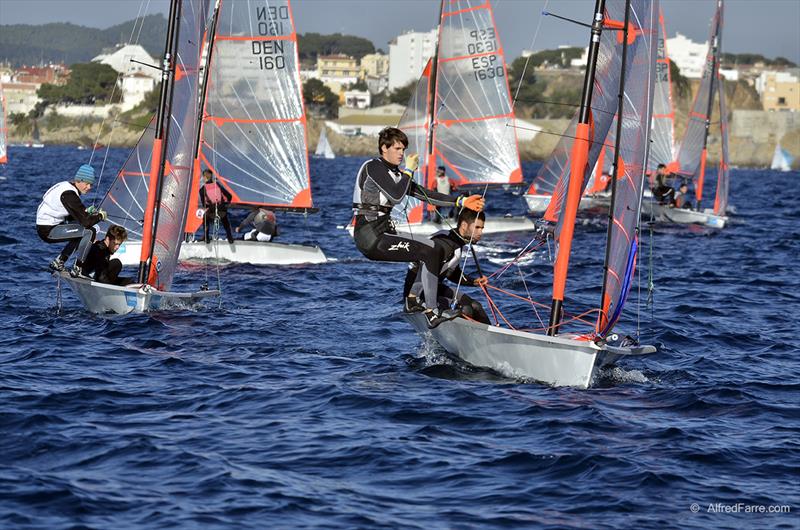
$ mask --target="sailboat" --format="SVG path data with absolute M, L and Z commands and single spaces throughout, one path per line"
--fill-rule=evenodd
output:
M 73 277 L 67 272 L 58 273 L 59 278 L 73 289 L 88 310 L 94 313 L 127 313 L 194 304 L 208 297 L 219 296 L 219 291 L 174 292 L 170 290 L 178 259 L 189 201 L 193 155 L 196 150 L 195 133 L 198 122 L 198 74 L 201 56 L 199 47 L 209 12 L 208 0 L 171 0 L 165 49 L 160 102 L 157 115 L 129 158 L 140 157 L 148 148 L 151 163 L 146 173 L 136 176 L 131 182 L 123 170 L 111 188 L 125 189 L 129 184 L 144 185 L 145 195 L 115 193 L 107 204 L 113 220 L 127 227 L 141 227 L 142 243 L 137 283 L 127 286 L 103 284 L 83 277 Z M 146 201 L 134 215 L 144 214 L 144 220 L 133 219 L 133 202 L 125 204 L 119 201 L 138 198 Z
M 727 112 L 724 108 L 724 86 L 719 71 L 721 53 L 723 18 L 723 7 L 722 0 L 717 0 L 717 8 L 712 20 L 707 57 L 702 79 L 691 110 L 687 127 L 676 160 L 666 166 L 670 171 L 686 179 L 690 179 L 694 182 L 696 202 L 695 209 L 674 208 L 669 205 L 660 204 L 651 197 L 644 201 L 643 212 L 646 218 L 680 224 L 700 224 L 715 228 L 723 228 L 728 220 L 724 210 L 702 209 L 707 153 L 707 146 L 715 95 L 719 92 L 720 128 L 723 143 L 721 164 L 726 170 L 718 173 L 717 178 L 725 181 L 718 185 L 726 194 L 722 201 L 726 204 L 729 178 L 727 154 Z
M 561 139 L 570 143 L 570 164 L 554 189 L 563 191 L 556 213 L 558 252 L 554 268 L 553 290 L 549 324 L 534 331 L 501 326 L 495 318 L 495 325 L 487 325 L 464 319 L 454 319 L 428 331 L 425 315 L 414 313 L 407 317 L 420 333 L 428 334 L 451 354 L 477 366 L 489 368 L 514 377 L 529 379 L 558 386 L 588 387 L 598 369 L 620 358 L 656 352 L 652 346 L 615 344 L 614 326 L 619 319 L 633 280 L 638 244 L 638 223 L 649 138 L 656 53 L 655 42 L 658 0 L 596 0 L 580 110 L 571 129 L 573 137 Z M 590 332 L 561 333 L 565 326 L 563 306 L 575 221 L 580 199 L 586 184 L 588 170 L 596 164 L 600 150 L 595 148 L 607 135 L 610 119 L 600 119 L 603 114 L 618 115 L 614 164 L 610 183 L 611 200 L 605 250 L 606 257 L 597 312 L 598 317 Z M 492 313 L 499 312 L 498 306 L 489 299 Z M 579 321 L 579 316 L 569 320 Z
M 45 146 L 41 141 L 40 136 L 40 132 L 38 126 L 38 121 L 34 119 L 33 124 L 32 141 L 27 143 L 25 147 L 36 148 L 42 148 Z
M 8 131 L 7 126 L 6 103 L 2 85 L 0 83 L 0 164 L 6 164 L 8 161 L 7 153 L 8 145 Z
M 318 158 L 333 159 L 335 158 L 335 154 L 328 140 L 326 130 L 327 128 L 323 125 L 319 138 L 314 156 Z
M 770 169 L 785 172 L 791 171 L 791 166 L 794 159 L 789 152 L 781 147 L 780 142 L 777 142 L 771 163 Z
M 440 7 L 438 38 L 434 54 L 425 67 L 398 126 L 410 138 L 406 153 L 417 153 L 420 157 L 420 169 L 414 177 L 425 188 L 435 188 L 437 166 L 444 166 L 447 174 L 459 187 L 522 184 L 522 175 L 504 54 L 494 22 L 490 1 L 460 0 L 456 1 L 442 0 Z M 408 197 L 401 217 L 394 218 L 397 232 L 429 235 L 447 226 L 427 220 L 423 202 Z M 487 217 L 483 234 L 535 230 L 533 220 L 524 217 Z
M 193 164 L 193 180 L 185 229 L 188 240 L 202 224 L 203 211 L 197 203 L 203 165 L 211 170 L 216 180 L 232 192 L 231 207 L 258 208 L 299 213 L 314 213 L 308 160 L 306 118 L 301 89 L 296 33 L 289 0 L 277 1 L 261 6 L 235 0 L 218 0 L 218 13 L 206 36 L 208 63 L 200 96 L 203 109 L 198 154 Z M 180 260 L 245 263 L 264 265 L 275 264 L 322 263 L 328 261 L 319 246 L 238 240 L 232 245 L 223 240 L 212 240 L 209 244 L 199 241 L 187 241 L 181 247 Z M 132 264 L 139 252 L 139 241 L 126 242 L 118 253 L 123 264 Z M 147 161 L 136 159 L 133 165 L 141 165 Z M 111 189 L 109 199 L 113 201 L 115 190 Z

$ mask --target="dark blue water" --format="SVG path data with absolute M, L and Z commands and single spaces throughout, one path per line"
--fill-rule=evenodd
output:
M 34 230 L 35 209 L 43 192 L 53 183 L 73 174 L 88 152 L 50 146 L 44 150 L 11 149 L 9 166 L 0 170 L 4 227 L 0 235 L 5 281 L 1 283 L 0 412 L 0 527 L 5 528 L 617 528 L 798 528 L 800 504 L 800 352 L 798 348 L 800 195 L 797 174 L 734 169 L 731 201 L 739 211 L 724 231 L 661 227 L 642 235 L 641 290 L 637 279 L 622 327 L 659 347 L 657 354 L 602 372 L 588 391 L 516 381 L 455 362 L 417 336 L 397 312 L 404 266 L 369 262 L 359 255 L 348 236 L 334 227 L 348 221 L 351 187 L 360 159 L 312 160 L 315 200 L 323 213 L 306 219 L 282 217 L 285 240 L 318 242 L 335 263 L 283 268 L 232 266 L 221 269 L 222 306 L 200 311 L 181 311 L 119 317 L 89 316 L 68 289 L 58 312 L 55 283 L 43 269 L 59 248 L 39 242 Z M 578 312 L 596 304 L 605 227 L 595 220 L 577 228 L 566 310 Z M 497 284 L 549 300 L 548 250 L 542 249 L 505 273 Z M 528 242 L 524 236 L 487 238 L 481 256 L 487 271 L 496 270 Z M 181 269 L 176 287 L 196 287 L 217 268 Z M 489 193 L 493 212 L 521 212 L 522 205 L 499 193 Z M 654 308 L 644 305 L 652 240 Z M 519 304 L 508 313 L 534 327 L 535 315 Z M 107 166 L 116 170 L 127 151 L 113 151 Z M 791 513 L 753 513 L 777 505 L 789 505 Z M 107 189 L 111 171 L 99 185 Z

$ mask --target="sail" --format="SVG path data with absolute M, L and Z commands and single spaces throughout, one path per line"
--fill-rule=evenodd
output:
M 444 165 L 450 177 L 460 184 L 501 184 L 522 182 L 522 177 L 504 53 L 497 31 L 490 2 L 481 0 L 452 0 L 444 2 L 440 29 L 436 97 L 434 108 L 434 145 L 435 165 Z
M 419 170 L 414 174 L 414 178 L 417 183 L 424 186 L 429 166 L 427 162 L 428 156 L 429 107 L 430 79 L 433 66 L 432 58 L 427 63 L 402 116 L 398 126 L 408 137 L 409 143 L 406 153 L 414 153 L 419 154 Z M 423 219 L 423 206 L 421 201 L 409 196 L 403 198 L 402 208 L 394 208 L 392 214 L 396 220 L 413 224 L 421 223 Z
M 149 177 L 151 168 L 153 145 L 155 130 L 155 117 L 154 117 L 123 165 L 101 203 L 99 207 L 108 213 L 108 221 L 102 223 L 102 228 L 107 229 L 110 224 L 122 225 L 127 230 L 129 240 L 142 240 L 144 215 L 149 187 Z
M 721 156 L 718 168 L 717 179 L 717 186 L 715 196 L 714 213 L 721 216 L 725 216 L 728 203 L 730 174 L 729 169 L 728 132 L 728 113 L 725 99 L 724 80 L 721 74 L 718 78 L 719 82 L 719 104 L 720 124 L 721 146 Z
M 706 144 L 706 122 L 710 119 L 708 115 L 714 95 L 715 86 L 714 79 L 717 62 L 714 49 L 714 45 L 721 36 L 717 34 L 717 29 L 721 27 L 721 4 L 717 9 L 711 24 L 711 31 L 709 39 L 709 45 L 700 85 L 690 112 L 687 127 L 680 145 L 677 160 L 677 167 L 672 168 L 676 173 L 696 179 L 700 179 L 702 153 Z
M 581 190 L 585 189 L 591 169 L 593 169 L 604 145 L 618 105 L 617 96 L 621 64 L 622 39 L 620 29 L 623 24 L 625 8 L 625 0 L 607 0 L 606 5 L 605 25 L 608 30 L 601 33 L 591 105 L 590 132 L 590 147 Z M 566 202 L 566 191 L 569 185 L 570 175 L 570 159 L 573 140 L 576 135 L 578 117 L 577 112 L 548 159 L 539 170 L 528 191 L 529 194 L 553 194 L 545 218 L 550 221 L 559 222 L 555 232 L 560 233 L 561 225 L 560 221 Z M 633 56 L 629 53 L 627 69 Z
M 7 163 L 7 140 L 8 134 L 7 127 L 6 104 L 5 98 L 2 87 L 0 83 L 0 164 L 4 164 Z
M 279 207 L 312 208 L 306 129 L 306 117 L 302 97 L 296 34 L 289 0 L 220 0 L 218 20 L 210 62 L 201 147 L 201 160 L 232 193 L 234 204 L 261 205 Z
M 633 278 L 638 243 L 637 236 L 654 100 L 654 82 L 656 74 L 658 23 L 658 1 L 637 0 L 631 2 L 630 22 L 635 32 L 635 38 L 628 48 L 628 56 L 632 61 L 627 62 L 624 95 L 621 113 L 621 132 L 617 162 L 617 175 L 613 214 L 613 220 L 609 229 L 608 250 L 608 270 L 605 276 L 604 295 L 601 317 L 598 321 L 597 331 L 602 337 L 610 332 L 620 315 Z
M 331 159 L 335 158 L 335 155 L 331 146 L 328 140 L 326 130 L 326 128 L 323 124 L 315 153 L 316 157 Z
M 670 62 L 666 45 L 666 32 L 664 24 L 663 13 L 659 13 L 657 56 L 655 84 L 654 91 L 652 129 L 650 151 L 648 158 L 648 170 L 651 172 L 656 170 L 659 164 L 669 165 L 674 159 L 674 111 L 672 101 Z
M 777 143 L 775 149 L 771 163 L 770 169 L 786 172 L 791 170 L 791 165 L 794 159 L 787 150 L 783 149 L 779 143 Z

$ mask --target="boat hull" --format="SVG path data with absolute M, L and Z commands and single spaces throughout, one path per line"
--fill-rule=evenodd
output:
M 87 278 L 73 278 L 66 272 L 62 272 L 57 275 L 69 285 L 79 298 L 88 311 L 98 314 L 114 313 L 118 314 L 139 313 L 161 309 L 187 307 L 194 305 L 209 297 L 218 297 L 221 293 L 217 290 L 205 290 L 183 293 L 157 290 L 148 285 L 139 284 L 126 286 L 121 286 L 99 283 Z
M 216 263 L 244 263 L 256 265 L 284 265 L 325 263 L 327 259 L 320 247 L 268 242 L 261 242 L 237 240 L 233 245 L 229 244 L 224 240 L 215 240 L 208 244 L 198 241 L 183 243 L 180 250 L 179 261 L 183 262 L 202 261 L 208 261 Z M 126 266 L 138 265 L 141 251 L 141 241 L 126 241 L 114 255 Z
M 404 315 L 421 335 L 431 337 L 451 354 L 475 366 L 491 369 L 509 377 L 533 380 L 550 385 L 588 388 L 597 370 L 602 367 L 611 364 L 621 357 L 641 355 L 656 352 L 653 346 L 642 346 L 634 348 L 602 347 L 590 341 L 559 336 L 555 337 L 507 329 L 474 322 L 459 318 L 441 324 L 433 329 L 428 329 L 427 320 L 421 312 Z
M 710 210 L 706 210 L 702 212 L 686 209 L 669 207 L 650 200 L 645 199 L 642 203 L 642 217 L 645 221 L 652 219 L 659 222 L 665 222 L 679 224 L 697 224 L 715 228 L 724 228 L 728 220 L 728 216 L 722 216 L 716 215 Z

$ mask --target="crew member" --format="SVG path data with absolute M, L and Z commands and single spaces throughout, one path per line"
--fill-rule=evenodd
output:
M 234 240 L 230 223 L 227 214 L 228 206 L 232 199 L 232 195 L 229 190 L 213 177 L 213 173 L 209 168 L 203 171 L 205 183 L 200 189 L 200 203 L 205 210 L 203 219 L 204 231 L 204 240 L 207 245 L 210 241 L 211 237 L 211 228 L 216 217 L 218 217 L 225 230 L 228 243 L 233 244 Z
M 132 278 L 119 277 L 122 267 L 121 260 L 111 257 L 127 239 L 127 231 L 123 226 L 111 225 L 107 231 L 104 239 L 93 244 L 90 249 L 83 267 L 83 273 L 87 276 L 93 276 L 95 280 L 101 283 L 124 286 L 134 282 Z

